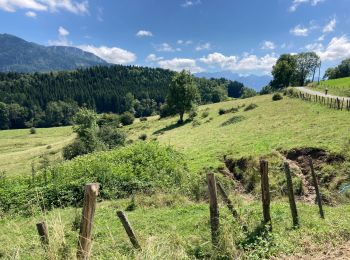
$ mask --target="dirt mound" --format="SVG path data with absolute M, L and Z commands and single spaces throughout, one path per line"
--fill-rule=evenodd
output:
M 304 175 L 309 174 L 310 170 L 309 159 L 310 157 L 313 161 L 313 162 L 315 169 L 319 169 L 320 166 L 324 164 L 329 164 L 337 162 L 344 162 L 345 158 L 340 155 L 337 155 L 331 154 L 324 150 L 319 148 L 314 148 L 311 147 L 307 148 L 298 148 L 294 149 L 284 152 L 285 157 L 289 160 L 294 161 L 299 166 L 301 170 Z

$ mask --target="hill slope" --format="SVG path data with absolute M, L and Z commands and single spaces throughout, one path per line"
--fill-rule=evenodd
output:
M 71 70 L 79 68 L 84 68 L 99 65 L 108 65 L 107 62 L 91 53 L 86 52 L 74 47 L 52 46 L 48 47 L 26 41 L 13 35 L 5 34 L 0 34 L 0 72 L 6 72 L 10 71 L 19 72 L 43 72 L 63 70 Z

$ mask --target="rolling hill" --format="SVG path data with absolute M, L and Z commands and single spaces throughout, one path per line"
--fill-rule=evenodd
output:
M 98 65 L 108 65 L 107 62 L 93 54 L 74 47 L 62 46 L 44 46 L 34 43 L 28 42 L 18 37 L 8 34 L 0 34 L 0 72 L 44 72 L 66 70 L 71 70 L 79 68 L 85 68 Z

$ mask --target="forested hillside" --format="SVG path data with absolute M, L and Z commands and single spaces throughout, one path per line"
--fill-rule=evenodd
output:
M 151 115 L 159 112 L 159 108 L 165 100 L 170 82 L 176 72 L 168 70 L 143 67 L 115 65 L 116 66 L 99 66 L 86 69 L 80 69 L 73 71 L 29 74 L 19 73 L 0 73 L 0 111 L 0 129 L 13 128 L 20 128 L 31 126 L 48 126 L 69 125 L 71 117 L 79 107 L 85 106 L 95 110 L 99 113 L 122 113 L 126 111 L 132 111 L 138 117 Z M 202 104 L 219 102 L 227 98 L 227 96 L 240 97 L 245 89 L 242 84 L 224 79 L 212 79 L 196 78 L 195 81 L 198 87 Z
M 93 54 L 82 50 L 78 48 L 69 46 L 45 46 L 30 42 L 28 42 L 18 37 L 8 34 L 0 34 L 0 72 L 7 72 L 13 71 L 18 72 L 44 72 L 64 70 L 72 70 L 78 68 L 84 68 L 99 65 L 108 65 L 107 62 Z

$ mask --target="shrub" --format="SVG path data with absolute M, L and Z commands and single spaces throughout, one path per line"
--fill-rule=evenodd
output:
M 121 121 L 120 122 L 120 117 L 119 115 L 110 113 L 110 114 L 105 113 L 101 115 L 100 115 L 97 120 L 97 124 L 101 127 L 106 125 L 116 127 L 118 127 Z
M 32 205 L 37 208 L 41 208 L 50 209 L 54 207 L 75 206 L 80 206 L 84 195 L 84 187 L 86 183 L 96 182 L 100 183 L 100 194 L 99 198 L 103 199 L 120 198 L 128 196 L 137 192 L 144 192 L 149 193 L 159 191 L 165 191 L 169 192 L 180 189 L 185 190 L 188 180 L 188 172 L 182 155 L 169 147 L 162 146 L 155 142 L 138 142 L 129 146 L 114 150 L 95 153 L 79 157 L 63 163 L 57 164 L 37 173 L 34 182 L 30 176 L 21 176 L 4 179 L 4 185 L 0 185 L 0 211 L 7 212 L 30 212 L 30 203 L 38 201 L 37 198 L 40 198 L 40 204 Z
M 257 92 L 253 89 L 245 87 L 244 87 L 242 96 L 240 97 L 243 99 L 253 97 L 257 95 Z
M 267 85 L 268 86 L 264 86 L 260 91 L 259 94 L 262 95 L 269 94 L 273 93 L 273 88 L 271 86 Z
M 192 108 L 189 112 L 189 121 L 193 121 L 198 114 L 196 108 Z
M 192 121 L 192 126 L 195 127 L 196 127 L 202 124 L 201 123 L 199 120 L 195 119 Z
M 121 130 L 114 127 L 108 126 L 105 125 L 100 128 L 97 134 L 99 140 L 105 144 L 106 148 L 111 149 L 115 148 L 115 147 L 124 145 L 126 138 L 126 134 Z
M 139 121 L 140 120 L 142 122 L 149 120 L 146 118 L 148 117 L 140 117 Z
M 221 115 L 226 114 L 226 110 L 224 108 L 220 108 L 218 114 Z
M 130 125 L 133 124 L 135 118 L 133 114 L 130 112 L 125 112 L 121 115 L 120 119 L 122 124 L 126 126 L 126 125 Z
M 280 93 L 276 93 L 272 96 L 272 100 L 275 101 L 282 100 L 283 98 L 283 97 Z
M 144 133 L 140 135 L 139 138 L 141 140 L 145 141 L 147 138 L 147 134 Z
M 244 120 L 246 118 L 242 116 L 233 116 L 233 117 L 229 119 L 220 125 L 222 126 L 226 126 L 228 125 L 237 123 Z
M 31 127 L 30 130 L 30 134 L 36 134 L 37 131 L 35 127 Z
M 253 103 L 249 104 L 249 105 L 245 107 L 244 111 L 247 111 L 252 110 L 258 107 L 256 104 Z
M 207 111 L 203 111 L 201 115 L 202 118 L 205 118 L 209 116 L 209 112 Z

